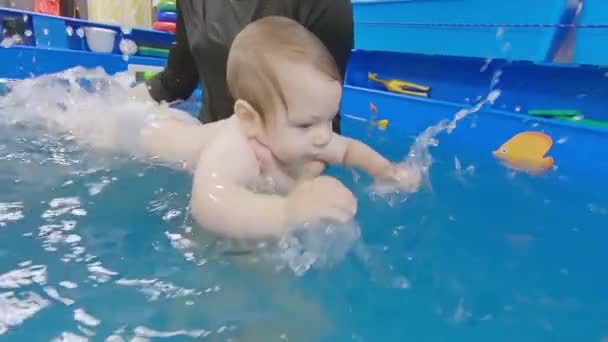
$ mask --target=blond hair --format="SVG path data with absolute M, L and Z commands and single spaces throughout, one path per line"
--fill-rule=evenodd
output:
M 261 116 L 263 121 L 267 115 L 282 109 L 277 107 L 287 110 L 286 100 L 278 80 L 278 76 L 269 57 L 284 59 L 291 62 L 311 65 L 335 81 L 342 82 L 340 73 L 333 57 L 322 42 L 313 34 L 297 22 L 285 17 L 269 16 L 258 20 L 246 26 L 236 37 L 232 43 L 227 62 L 227 82 L 229 90 L 235 100 L 241 99 L 247 101 Z

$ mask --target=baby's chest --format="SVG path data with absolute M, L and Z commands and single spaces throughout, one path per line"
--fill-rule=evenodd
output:
M 274 161 L 267 161 L 262 163 L 261 161 L 258 176 L 258 183 L 257 187 L 259 191 L 277 193 L 285 194 L 289 193 L 296 183 L 296 180 L 284 170 Z

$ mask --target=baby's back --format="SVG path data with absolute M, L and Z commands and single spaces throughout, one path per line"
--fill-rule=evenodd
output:
M 233 119 L 231 118 L 203 125 L 195 118 L 186 113 L 175 110 L 169 110 L 166 114 L 153 121 L 142 130 L 141 137 L 141 143 L 146 153 L 170 164 L 175 164 L 190 170 L 194 170 L 202 150 L 221 134 L 231 129 Z

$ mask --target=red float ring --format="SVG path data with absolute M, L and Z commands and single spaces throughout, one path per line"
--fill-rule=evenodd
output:
M 176 23 L 170 22 L 158 21 L 153 24 L 153 29 L 156 30 L 174 33 L 176 32 Z

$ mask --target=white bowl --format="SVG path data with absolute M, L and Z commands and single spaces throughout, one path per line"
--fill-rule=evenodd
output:
M 91 51 L 99 53 L 112 53 L 114 49 L 115 39 L 116 35 L 116 31 L 108 29 L 96 27 L 86 27 L 84 28 L 87 44 Z

